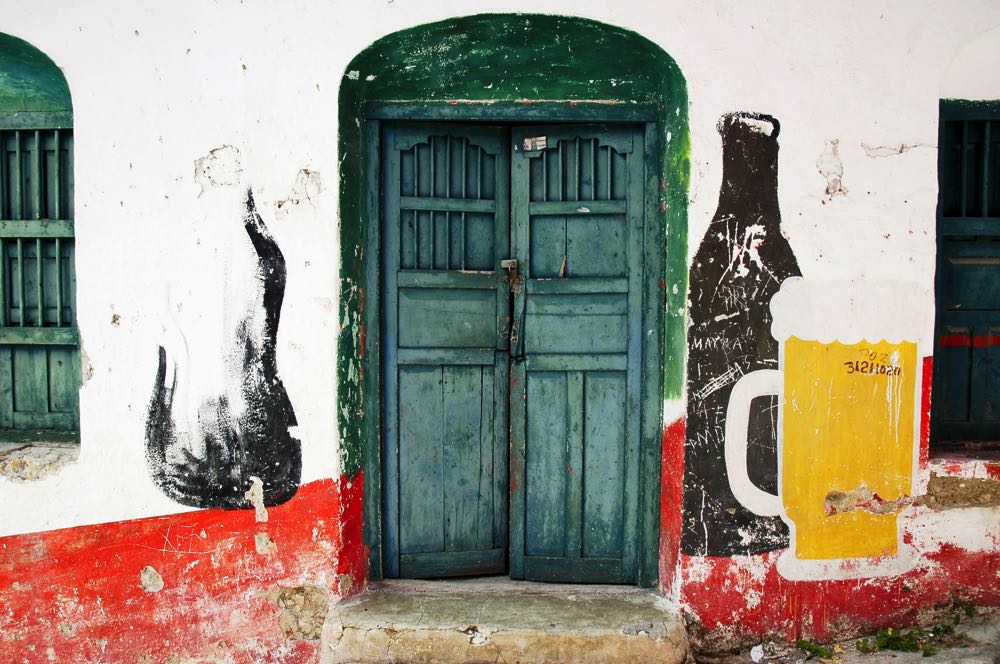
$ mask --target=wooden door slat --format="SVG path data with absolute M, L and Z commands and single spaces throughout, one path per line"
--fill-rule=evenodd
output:
M 383 558 L 385 576 L 436 576 L 502 572 L 506 563 L 505 536 L 496 533 L 501 503 L 506 509 L 506 474 L 495 469 L 497 425 L 505 423 L 506 385 L 496 385 L 506 368 L 507 356 L 498 340 L 498 291 L 502 290 L 497 257 L 510 225 L 495 218 L 505 214 L 506 180 L 501 169 L 489 170 L 496 182 L 487 183 L 484 162 L 501 161 L 499 152 L 484 158 L 482 144 L 498 146 L 504 130 L 496 128 L 385 123 L 383 146 L 383 302 L 384 466 L 384 515 Z M 469 150 L 476 151 L 475 199 L 469 198 Z M 412 260 L 399 248 L 412 241 Z M 457 265 L 474 267 L 472 271 L 452 269 Z M 413 220 L 412 235 L 404 221 Z M 401 150 L 410 150 L 403 162 Z M 408 188 L 414 196 L 400 195 Z

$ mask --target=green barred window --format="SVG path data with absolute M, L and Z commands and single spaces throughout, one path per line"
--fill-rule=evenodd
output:
M 42 53 L 22 40 L 0 33 L 0 438 L 19 438 L 34 434 L 72 436 L 79 428 L 78 392 L 80 384 L 79 341 L 76 316 L 76 287 L 74 258 L 73 159 L 72 113 L 68 87 L 59 69 Z

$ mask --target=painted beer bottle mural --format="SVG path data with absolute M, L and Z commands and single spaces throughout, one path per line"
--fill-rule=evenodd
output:
M 739 503 L 731 492 L 723 460 L 726 410 L 733 384 L 747 372 L 777 367 L 778 346 L 770 331 L 769 301 L 786 278 L 802 274 L 789 244 L 781 233 L 777 192 L 778 122 L 774 117 L 747 112 L 723 115 L 718 124 L 723 146 L 723 176 L 717 211 L 696 253 L 690 270 L 687 390 L 687 438 L 685 464 L 682 550 L 689 555 L 743 555 L 784 548 L 788 542 L 787 528 L 777 516 L 758 517 Z M 777 487 L 776 428 L 777 424 L 776 398 L 765 395 L 752 401 L 748 429 L 748 471 L 756 487 L 773 492 Z

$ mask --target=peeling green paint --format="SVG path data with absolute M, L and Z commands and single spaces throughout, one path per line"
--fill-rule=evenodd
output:
M 0 113 L 42 113 L 67 112 L 72 110 L 70 91 L 63 73 L 50 58 L 27 42 L 11 35 L 0 33 Z
M 367 422 L 365 410 L 361 367 L 369 368 L 364 353 L 364 298 L 366 234 L 363 123 L 366 109 L 377 103 L 404 102 L 444 108 L 466 103 L 523 102 L 525 121 L 544 121 L 544 114 L 532 111 L 532 102 L 584 103 L 654 106 L 661 132 L 661 206 L 666 233 L 664 392 L 667 398 L 680 398 L 684 384 L 685 304 L 687 264 L 687 199 L 690 151 L 685 80 L 675 62 L 657 45 L 631 31 L 581 18 L 545 15 L 483 14 L 420 26 L 385 36 L 357 55 L 347 67 L 339 93 L 340 221 L 341 254 L 340 313 L 341 326 L 338 350 L 338 416 L 343 472 L 350 477 L 361 468 Z

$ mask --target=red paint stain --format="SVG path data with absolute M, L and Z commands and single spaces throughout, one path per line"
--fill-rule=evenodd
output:
M 319 641 L 288 641 L 278 625 L 279 609 L 264 595 L 269 589 L 306 584 L 334 587 L 334 570 L 355 574 L 354 588 L 364 587 L 364 559 L 360 552 L 362 478 L 325 480 L 304 484 L 288 503 L 268 509 L 269 522 L 256 524 L 254 510 L 207 510 L 0 538 L 0 633 L 12 638 L 0 638 L 0 661 L 48 662 L 50 649 L 57 662 L 132 662 L 145 656 L 159 663 L 173 656 L 194 661 L 271 662 L 293 663 L 318 661 Z M 140 572 L 149 565 L 163 578 L 163 590 L 148 593 L 140 587 Z M 274 555 L 257 554 L 253 534 L 265 530 L 278 549 Z
M 920 422 L 919 461 L 919 467 L 923 469 L 927 468 L 929 460 L 930 418 L 933 366 L 933 356 L 924 356 L 922 363 Z
M 942 461 L 937 468 L 938 471 L 945 476 L 961 477 L 966 476 L 964 463 L 956 460 Z
M 661 497 L 660 558 L 659 563 L 660 589 L 663 594 L 673 594 L 677 586 L 676 572 L 680 551 L 680 541 L 682 521 L 683 478 L 686 420 L 682 417 L 673 422 L 664 429 L 662 439 L 661 462 Z
M 339 482 L 340 512 L 339 527 L 339 541 L 334 591 L 341 596 L 351 596 L 363 591 L 366 586 L 368 559 L 368 547 L 364 546 L 363 527 L 363 493 L 364 479 L 363 472 L 359 471 L 352 479 L 342 477 Z
M 980 335 L 948 334 L 938 336 L 938 343 L 939 347 L 967 347 L 972 346 L 978 348 L 996 346 L 1000 345 L 1000 335 Z
M 707 643 L 757 643 L 766 638 L 793 640 L 807 638 L 822 642 L 846 638 L 863 631 L 912 624 L 921 608 L 947 604 L 957 598 L 981 605 L 1000 605 L 1000 586 L 984 581 L 1000 575 L 1000 551 L 971 552 L 945 543 L 938 551 L 925 554 L 923 566 L 894 577 L 857 580 L 791 581 L 778 575 L 775 564 L 780 552 L 738 558 L 681 556 L 682 578 L 681 602 L 699 618 L 703 637 Z

